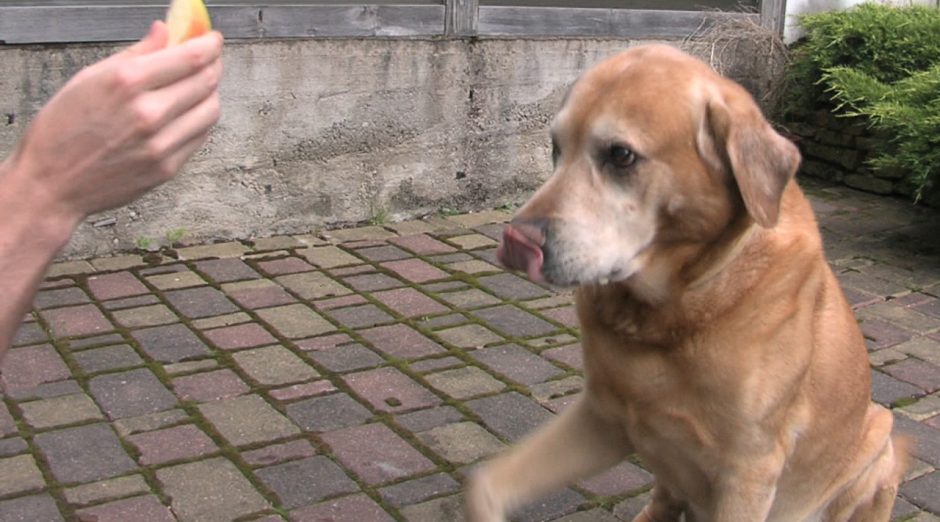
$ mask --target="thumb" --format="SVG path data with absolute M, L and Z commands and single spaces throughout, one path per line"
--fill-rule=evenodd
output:
M 162 49 L 166 47 L 168 39 L 168 32 L 165 22 L 157 20 L 153 22 L 146 36 L 119 54 L 129 57 L 139 56 L 151 53 Z

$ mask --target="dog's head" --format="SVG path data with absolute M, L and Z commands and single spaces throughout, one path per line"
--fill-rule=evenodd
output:
M 505 267 L 526 271 L 530 278 L 564 286 L 626 280 L 648 269 L 658 250 L 708 244 L 744 215 L 761 227 L 773 227 L 777 223 L 782 193 L 798 167 L 799 155 L 796 147 L 772 129 L 749 94 L 737 84 L 718 75 L 705 64 L 670 46 L 644 46 L 630 49 L 593 67 L 573 86 L 551 126 L 554 174 L 518 212 L 505 231 L 498 255 Z

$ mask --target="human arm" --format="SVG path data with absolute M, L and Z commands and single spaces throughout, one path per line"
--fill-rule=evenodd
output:
M 188 158 L 202 146 L 219 115 L 218 83 L 221 73 L 222 36 L 215 32 L 166 49 L 166 25 L 157 21 L 145 38 L 131 47 L 80 71 L 55 95 L 37 115 L 10 156 L 0 164 L 0 362 L 31 303 L 45 270 L 82 220 L 88 215 L 129 203 L 147 191 L 172 178 Z

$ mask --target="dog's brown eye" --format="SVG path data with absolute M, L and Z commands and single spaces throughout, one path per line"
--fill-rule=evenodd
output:
M 636 156 L 634 152 L 620 145 L 613 145 L 610 149 L 610 160 L 613 165 L 619 168 L 626 168 L 632 165 L 636 160 Z

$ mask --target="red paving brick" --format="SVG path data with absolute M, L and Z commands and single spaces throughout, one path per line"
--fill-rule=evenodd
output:
M 131 435 L 126 438 L 140 451 L 139 462 L 143 465 L 150 465 L 163 464 L 171 461 L 203 456 L 219 450 L 210 438 L 197 427 L 190 424 L 150 432 Z
M 398 324 L 394 325 L 379 327 L 359 332 L 378 352 L 394 357 L 412 359 L 438 354 L 444 351 L 441 346 L 413 329 L 405 325 Z
M 422 408 L 438 404 L 441 400 L 428 390 L 395 368 L 382 368 L 346 375 L 343 379 L 351 389 L 367 401 L 377 410 L 389 412 L 400 412 Z
M 434 464 L 385 425 L 378 423 L 348 428 L 323 434 L 322 438 L 330 447 L 342 464 L 350 469 L 362 480 L 371 485 L 381 484 L 405 477 L 429 471 L 435 468 Z
M 7 392 L 30 389 L 44 383 L 57 381 L 69 378 L 71 374 L 68 368 L 54 348 L 50 345 L 11 349 L 6 355 L 2 362 L 0 381 Z
M 91 292 L 97 300 L 106 300 L 122 298 L 146 294 L 150 291 L 135 275 L 130 272 L 119 272 L 88 277 L 88 285 Z
M 447 244 L 437 240 L 425 234 L 417 234 L 419 235 L 404 236 L 390 239 L 391 242 L 409 250 L 419 255 L 429 255 L 456 252 L 457 249 Z
M 416 317 L 446 312 L 450 309 L 422 293 L 412 288 L 404 288 L 372 293 L 374 297 L 390 308 L 394 310 L 399 314 L 406 317 Z
M 205 331 L 202 333 L 217 347 L 224 350 L 233 350 L 277 343 L 277 339 L 261 326 L 256 323 L 248 323 L 228 327 Z
M 448 277 L 447 273 L 420 259 L 405 259 L 407 260 L 394 261 L 382 263 L 382 267 L 395 273 L 407 280 L 416 283 L 423 283 L 436 280 L 444 279 Z
M 57 337 L 81 336 L 106 332 L 115 329 L 96 306 L 88 304 L 84 305 L 54 309 L 40 312 L 44 319 L 49 323 L 52 333 Z
M 173 380 L 174 391 L 181 400 L 189 400 L 201 402 L 230 398 L 247 393 L 249 389 L 248 385 L 231 370 L 227 369 L 213 371 L 180 377 Z

